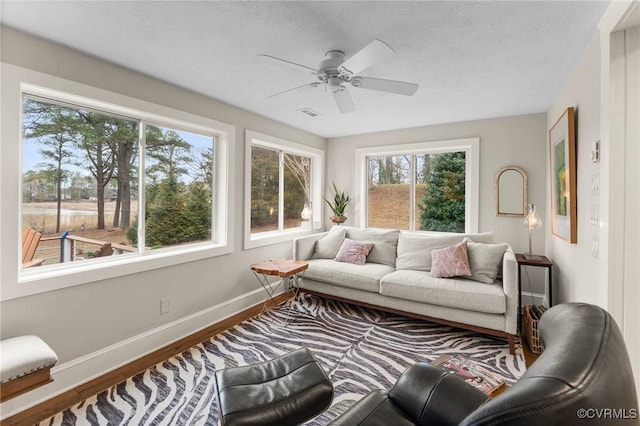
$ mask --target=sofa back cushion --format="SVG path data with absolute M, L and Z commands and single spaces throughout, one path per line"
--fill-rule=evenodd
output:
M 346 236 L 346 230 L 338 226 L 333 226 L 326 235 L 315 243 L 315 250 L 311 258 L 314 259 L 334 259 L 336 256 Z
M 505 243 L 499 244 L 485 244 L 476 242 L 468 238 L 464 238 L 467 245 L 467 250 L 471 272 L 470 279 L 488 284 L 492 284 L 495 280 L 501 267 L 503 255 L 509 246 Z
M 367 257 L 367 262 L 382 264 L 395 267 L 396 262 L 398 239 L 400 231 L 396 230 L 369 228 L 363 229 L 352 227 L 344 227 L 348 238 L 353 240 L 373 243 L 373 246 Z
M 432 259 L 431 250 L 440 249 L 462 242 L 467 237 L 478 243 L 495 243 L 494 235 L 490 231 L 488 233 L 468 234 L 424 234 L 424 235 L 405 233 L 400 233 L 397 245 L 397 257 L 395 267 L 399 270 L 414 270 L 431 271 L 432 265 Z

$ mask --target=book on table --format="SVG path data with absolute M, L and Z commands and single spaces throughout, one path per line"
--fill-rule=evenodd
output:
M 499 388 L 504 385 L 505 381 L 489 370 L 466 358 L 460 355 L 443 355 L 434 360 L 433 364 L 438 366 L 459 376 L 465 380 L 465 382 L 475 387 L 489 395 L 496 391 Z

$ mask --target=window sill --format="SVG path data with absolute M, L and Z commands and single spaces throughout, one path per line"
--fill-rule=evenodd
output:
M 291 241 L 296 238 L 303 236 L 312 234 L 313 230 L 306 228 L 303 229 L 298 228 L 281 232 L 275 231 L 249 235 L 249 237 L 245 239 L 244 249 L 246 250 L 284 242 Z
M 61 267 L 57 265 L 39 267 L 21 272 L 18 278 L 18 285 L 13 292 L 3 288 L 3 300 L 26 296 L 39 293 L 128 275 L 224 255 L 232 252 L 232 246 L 208 243 L 203 243 L 187 248 L 182 247 L 178 249 L 172 248 L 147 252 L 142 255 L 120 255 L 117 260 L 110 258 L 100 259 L 90 263 L 77 262 L 77 265 Z

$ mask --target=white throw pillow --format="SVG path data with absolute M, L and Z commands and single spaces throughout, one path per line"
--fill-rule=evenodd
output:
M 346 230 L 338 226 L 333 226 L 327 235 L 315 242 L 315 251 L 311 259 L 334 259 L 346 236 Z
M 503 259 L 504 254 L 508 247 L 507 243 L 495 244 L 487 244 L 477 243 L 468 238 L 464 238 L 467 243 L 467 249 L 471 273 L 470 279 L 484 283 L 491 284 L 495 281 Z

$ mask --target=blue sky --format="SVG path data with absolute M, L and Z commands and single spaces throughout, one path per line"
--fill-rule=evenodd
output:
M 33 137 L 29 139 L 24 139 L 22 149 L 22 168 L 23 172 L 39 169 L 38 165 L 44 162 L 44 160 L 40 152 L 43 148 L 45 146 L 37 142 Z M 177 133 L 197 151 L 205 150 L 211 147 L 211 137 L 199 135 L 179 130 L 173 130 Z M 72 165 L 65 165 L 64 168 L 71 171 L 80 171 L 89 174 L 88 169 Z M 83 154 L 78 150 L 78 157 L 84 161 Z

